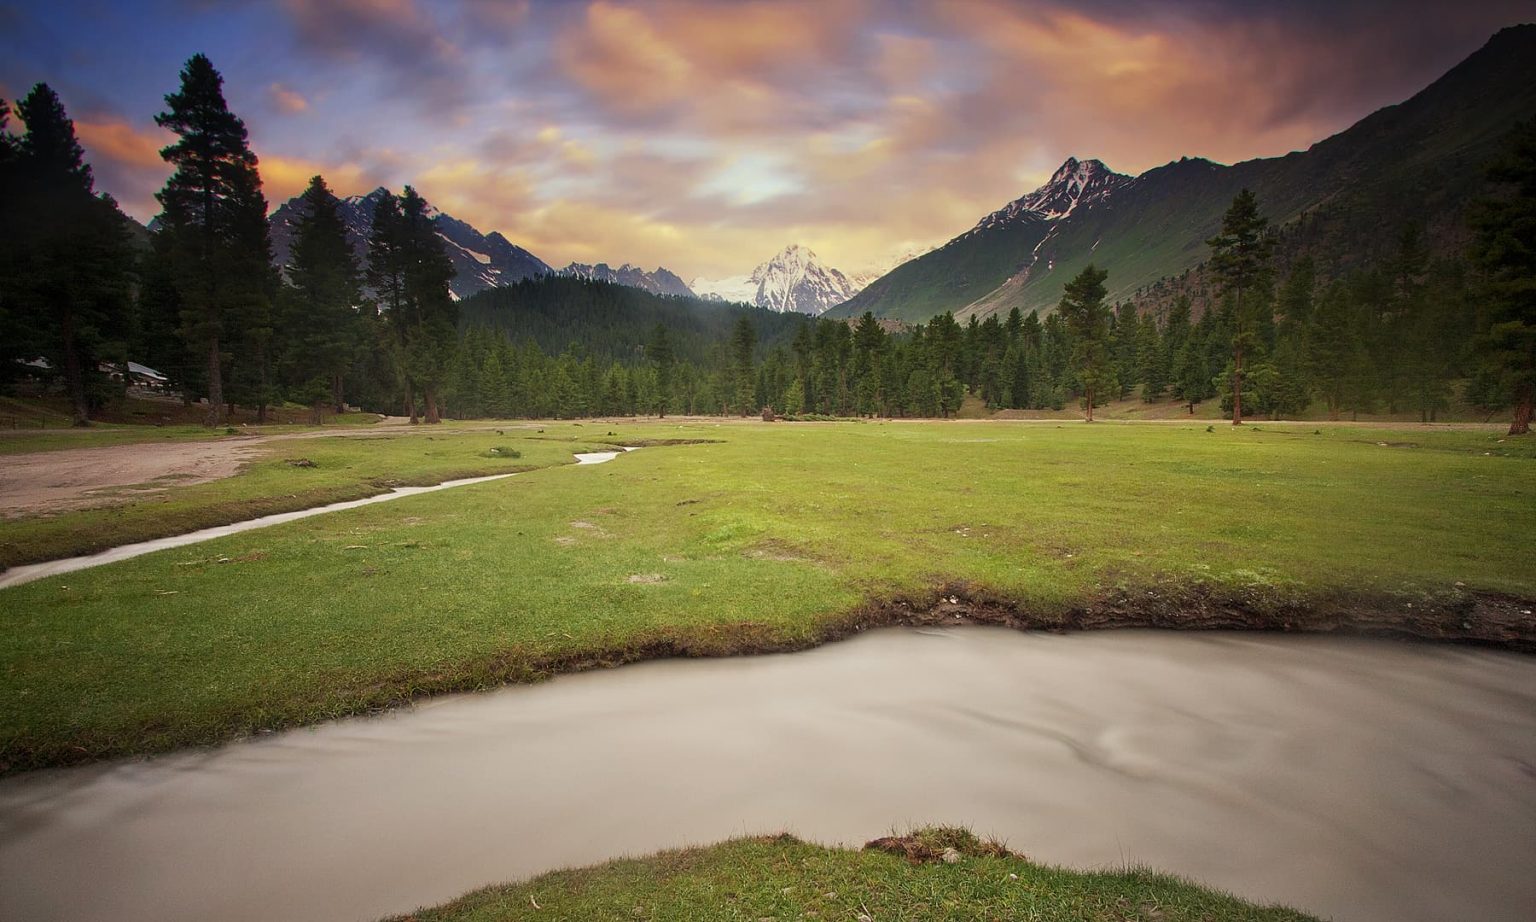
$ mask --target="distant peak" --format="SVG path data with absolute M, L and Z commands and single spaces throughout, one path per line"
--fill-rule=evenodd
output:
M 1071 215 L 1080 204 L 1102 199 L 1123 183 L 1130 181 L 1130 177 L 1115 173 L 1097 159 L 1081 160 L 1069 156 L 1044 185 L 986 217 L 977 225 L 977 229 L 1004 226 L 1019 220 L 1057 220 Z
M 768 262 L 771 264 L 775 263 L 789 265 L 803 264 L 807 265 L 819 263 L 819 258 L 809 247 L 799 244 L 790 244 Z
M 1071 180 L 1075 177 L 1089 178 L 1106 174 L 1112 174 L 1111 170 L 1099 159 L 1079 160 L 1073 157 L 1068 157 L 1051 177 L 1050 184 L 1056 184 Z
M 1050 181 L 1052 183 L 1058 183 L 1077 172 L 1080 164 L 1076 158 L 1069 156 L 1053 174 Z

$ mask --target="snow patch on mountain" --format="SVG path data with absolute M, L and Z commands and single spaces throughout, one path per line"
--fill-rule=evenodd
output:
M 853 296 L 860 288 L 842 272 L 825 264 L 808 247 L 792 244 L 754 269 L 750 275 L 729 277 L 717 280 L 695 279 L 691 286 L 698 295 L 707 299 L 745 303 L 782 312 L 796 312 L 818 315 Z
M 1060 221 L 1081 208 L 1090 206 L 1108 198 L 1117 190 L 1132 181 L 1131 177 L 1113 172 L 1097 159 L 1082 161 L 1069 157 L 1044 185 L 983 218 L 966 236 L 994 228 L 1008 226 L 1021 221 Z
M 425 203 L 424 213 L 431 219 L 456 273 L 449 286 L 455 300 L 462 300 L 482 290 L 553 272 L 552 268 L 528 251 L 513 244 L 498 232 L 483 234 L 472 226 Z M 361 267 L 366 268 L 368 240 L 371 233 L 374 207 L 387 190 L 381 187 L 365 195 L 352 195 L 339 199 L 338 212 L 346 229 L 346 235 Z M 297 224 L 302 216 L 303 200 L 295 196 L 279 207 L 270 218 L 275 264 L 286 269 Z

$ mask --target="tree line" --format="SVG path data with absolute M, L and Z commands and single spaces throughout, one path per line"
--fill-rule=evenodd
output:
M 454 272 L 423 200 L 410 186 L 377 201 L 365 261 L 356 259 L 326 180 L 316 175 L 301 196 L 289 264 L 275 268 L 258 162 L 242 121 L 226 106 L 222 78 L 203 54 L 189 59 L 156 122 L 177 138 L 160 153 L 172 168 L 146 241 L 109 196 L 98 194 L 71 121 L 54 91 L 40 83 L 15 107 L 25 131 L 9 132 L 10 106 L 0 99 L 0 386 L 45 371 L 58 379 L 79 424 L 121 389 L 129 356 L 164 372 L 188 401 L 206 397 L 208 425 L 220 425 L 235 404 L 257 410 L 287 401 L 319 408 L 352 404 L 420 419 L 693 413 L 748 414 L 765 407 L 787 414 L 941 417 L 955 414 L 969 394 L 995 409 L 1059 409 L 1076 402 L 1091 422 L 1095 407 L 1130 396 L 1195 405 L 1216 398 L 1237 424 L 1247 416 L 1292 417 L 1319 406 L 1330 415 L 1415 411 L 1428 422 L 1448 408 L 1458 381 L 1472 405 L 1512 411 L 1512 432 L 1529 431 L 1536 365 L 1536 129 L 1523 124 L 1490 175 L 1504 192 L 1475 208 L 1467 257 L 1432 257 L 1418 227 L 1401 228 L 1390 259 L 1327 281 L 1308 257 L 1276 271 L 1273 230 L 1246 189 L 1234 199 L 1209 245 L 1218 298 L 1196 318 L 1187 296 L 1154 313 L 1106 303 L 1106 271 L 1091 265 L 1067 286 L 1057 311 L 958 320 L 948 312 L 910 329 L 889 330 L 868 313 L 852 323 L 693 302 L 577 279 L 541 278 L 482 293 L 461 305 L 449 291 Z

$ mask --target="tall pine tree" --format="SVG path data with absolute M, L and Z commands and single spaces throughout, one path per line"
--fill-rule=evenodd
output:
M 1245 362 L 1261 343 L 1259 308 L 1266 295 L 1271 275 L 1270 262 L 1274 243 L 1268 232 L 1268 222 L 1260 215 L 1256 198 L 1250 190 L 1244 188 L 1234 199 L 1223 219 L 1220 233 L 1206 242 L 1212 249 L 1210 265 L 1223 297 L 1230 299 L 1232 316 L 1231 347 L 1232 372 L 1230 378 L 1233 402 L 1232 423 L 1239 426 L 1243 420 L 1242 396 Z
M 206 56 L 197 53 L 182 68 L 180 90 L 165 97 L 166 111 L 156 116 L 156 123 L 177 135 L 179 140 L 161 151 L 161 156 L 176 169 L 157 197 L 162 207 L 160 223 L 174 280 L 182 305 L 182 333 L 204 355 L 209 408 L 206 423 L 213 427 L 225 419 L 224 346 L 227 340 L 261 345 L 261 316 L 271 292 L 270 240 L 256 157 L 249 147 L 245 124 L 229 110 L 222 91 L 223 79 Z M 265 355 L 243 355 L 242 362 L 265 364 Z
M 301 197 L 288 271 L 289 288 L 285 301 L 283 330 L 285 339 L 284 359 L 286 378 L 292 385 L 308 389 L 312 393 L 327 393 L 335 411 L 340 412 L 344 404 L 343 377 L 353 360 L 359 332 L 357 307 L 361 300 L 357 260 L 346 237 L 346 229 L 338 211 L 338 202 L 321 176 L 315 176 Z
M 0 275 L 0 303 L 5 303 L 26 358 L 42 356 L 63 379 L 74 425 L 87 425 L 93 403 L 102 402 L 108 382 L 98 369 L 106 358 L 125 370 L 124 341 L 129 330 L 132 255 L 129 249 L 126 220 L 109 197 L 94 195 L 92 171 L 77 140 L 73 124 L 57 95 L 47 84 L 38 84 L 17 106 L 27 130 L 7 152 L 9 161 L 4 168 L 10 176 L 0 208 L 0 230 L 9 250 Z
M 1490 169 L 1489 178 L 1505 187 L 1506 195 L 1481 204 L 1474 217 L 1477 234 L 1476 255 L 1485 272 L 1488 324 L 1479 337 L 1479 353 L 1486 373 L 1514 408 L 1509 435 L 1528 434 L 1536 401 L 1536 119 L 1521 124 L 1512 135 L 1506 154 Z
M 1114 358 L 1111 352 L 1110 312 L 1105 304 L 1107 271 L 1099 270 L 1091 264 L 1066 285 L 1058 310 L 1072 338 L 1072 360 L 1084 393 L 1085 421 L 1094 422 L 1094 407 L 1096 400 L 1109 397 L 1116 389 Z

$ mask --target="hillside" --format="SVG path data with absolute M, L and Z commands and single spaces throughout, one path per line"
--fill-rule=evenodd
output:
M 1482 192 L 1484 168 L 1513 124 L 1536 116 L 1536 82 L 1529 77 L 1536 54 L 1536 24 L 1503 29 L 1481 49 L 1408 101 L 1382 109 L 1305 151 L 1226 166 L 1199 158 L 1183 158 L 1106 189 L 1092 202 L 1063 214 L 1045 207 L 1004 209 L 934 252 L 902 265 L 830 313 L 835 317 L 869 312 L 915 322 L 947 310 L 962 318 L 1005 312 L 1012 308 L 1050 310 L 1059 299 L 1064 284 L 1090 262 L 1109 270 L 1110 299 L 1128 299 L 1140 288 L 1198 265 L 1209 253 L 1204 241 L 1213 235 L 1231 198 L 1244 187 L 1254 190 L 1267 216 L 1279 226 L 1306 216 L 1308 233 L 1297 236 L 1328 273 L 1379 257 L 1406 222 L 1424 223 L 1431 242 L 1441 251 L 1462 246 L 1465 206 Z M 1060 187 L 1061 171 L 1052 181 L 1019 202 L 1050 198 Z M 994 220 L 1012 209 L 1010 222 Z
M 638 362 L 657 323 L 665 324 L 677 359 L 701 364 L 713 363 L 741 315 L 750 316 L 756 331 L 759 354 L 789 342 L 800 327 L 813 321 L 808 316 L 734 304 L 707 303 L 696 299 L 655 294 L 635 287 L 568 276 L 544 276 L 479 293 L 460 304 L 460 323 L 463 328 L 486 327 L 506 332 L 514 341 L 531 340 L 548 353 L 557 353 L 571 346 L 598 358 Z

